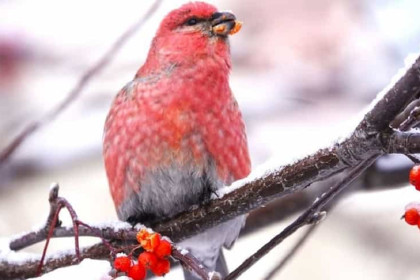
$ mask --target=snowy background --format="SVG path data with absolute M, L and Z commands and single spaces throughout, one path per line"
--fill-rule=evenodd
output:
M 399 68 L 404 66 L 404 58 L 410 53 L 420 51 L 420 1 L 416 0 L 261 0 L 230 0 L 226 1 L 209 1 L 223 10 L 232 10 L 244 24 L 243 30 L 231 38 L 233 65 L 231 85 L 241 107 L 247 127 L 250 151 L 254 168 L 275 156 L 284 164 L 331 143 L 389 81 Z M 37 132 L 23 145 L 0 172 L 0 243 L 4 244 L 7 237 L 26 231 L 43 223 L 48 213 L 48 189 L 51 182 L 60 182 L 60 193 L 72 203 L 82 220 L 86 222 L 110 221 L 116 219 L 108 189 L 101 156 L 103 123 L 113 96 L 130 80 L 144 60 L 155 30 L 165 14 L 186 1 L 165 1 L 153 16 L 120 51 L 111 64 L 95 77 L 76 102 L 55 121 Z M 153 1 L 106 1 L 0 0 L 0 150 L 30 121 L 38 118 L 63 99 L 87 68 L 96 62 L 122 32 L 139 19 Z M 377 179 L 373 190 L 353 192 L 339 203 L 302 249 L 276 279 L 419 279 L 420 235 L 416 228 L 407 226 L 399 220 L 407 203 L 420 198 L 406 183 L 384 188 Z M 290 221 L 291 217 L 243 236 L 231 251 L 226 253 L 229 267 L 234 268 L 246 257 L 276 234 Z M 45 275 L 43 279 L 74 279 L 75 275 L 88 279 L 100 279 L 110 267 L 106 262 L 88 260 L 81 265 L 90 271 L 77 266 Z M 244 275 L 242 279 L 261 279 L 276 265 L 299 234 L 295 234 Z M 384 171 L 398 169 L 404 162 L 399 158 L 383 161 L 377 166 Z M 72 247 L 72 240 L 52 240 L 51 252 Z M 178 269 L 164 279 L 179 279 L 181 273 Z M 35 245 L 25 251 L 40 252 L 42 245 Z M 94 263 L 96 273 L 92 273 Z

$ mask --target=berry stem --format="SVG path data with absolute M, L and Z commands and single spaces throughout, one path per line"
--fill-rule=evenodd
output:
M 420 164 L 420 159 L 418 159 L 418 158 L 414 156 L 409 154 L 405 154 L 406 158 L 407 157 L 416 164 Z

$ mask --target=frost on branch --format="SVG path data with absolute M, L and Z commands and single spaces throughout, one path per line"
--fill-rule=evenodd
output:
M 218 224 L 259 207 L 277 198 L 299 191 L 317 181 L 323 180 L 333 175 L 366 162 L 370 164 L 372 159 L 388 153 L 400 153 L 407 154 L 420 152 L 420 138 L 417 131 L 403 131 L 389 127 L 390 123 L 412 102 L 417 99 L 420 91 L 420 62 L 418 57 L 415 62 L 399 80 L 383 96 L 379 97 L 376 102 L 366 114 L 349 136 L 327 148 L 321 149 L 313 154 L 286 166 L 272 170 L 259 177 L 245 180 L 232 191 L 227 193 L 222 197 L 213 199 L 207 204 L 179 215 L 168 221 L 163 221 L 153 226 L 154 230 L 169 237 L 175 242 L 179 241 Z M 135 242 L 136 230 L 120 227 L 114 230 L 112 224 L 105 227 L 101 226 L 80 227 L 78 235 L 98 236 L 99 232 L 104 239 L 130 241 Z M 10 276 L 12 271 L 18 275 L 33 275 L 39 261 L 25 260 L 25 265 L 20 265 L 10 259 L 13 252 L 9 252 L 6 259 L 2 259 L 0 266 L 0 277 Z M 80 250 L 80 255 L 82 259 L 87 257 L 100 259 L 109 257 L 110 250 L 103 243 L 89 248 Z M 43 234 L 30 234 L 15 240 L 10 244 L 12 249 L 16 250 L 44 240 L 47 235 Z M 75 254 L 65 254 L 59 258 L 47 258 L 44 266 L 51 270 L 63 266 L 74 264 Z M 56 227 L 52 233 L 52 237 L 63 236 L 73 236 L 75 232 L 75 227 Z M 184 252 L 180 252 L 179 256 L 185 256 Z

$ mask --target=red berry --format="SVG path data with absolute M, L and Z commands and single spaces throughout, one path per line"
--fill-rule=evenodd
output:
M 420 165 L 414 165 L 410 171 L 409 176 L 409 181 L 414 187 L 415 185 L 416 190 L 419 190 L 420 192 Z
M 157 257 L 154 253 L 148 252 L 142 252 L 139 256 L 138 258 L 138 262 L 148 269 L 152 269 L 158 262 L 158 258 Z
M 145 279 L 146 273 L 145 267 L 144 266 L 140 264 L 135 264 L 137 265 L 133 265 L 128 272 L 127 276 L 131 278 L 134 280 L 141 280 Z
M 169 272 L 170 268 L 170 264 L 169 260 L 165 259 L 159 259 L 156 265 L 151 269 L 153 273 L 157 276 L 162 276 Z
M 157 257 L 162 258 L 167 257 L 170 255 L 171 255 L 172 250 L 172 246 L 170 242 L 166 240 L 161 240 L 159 245 L 157 247 L 154 252 L 155 253 Z
M 419 214 L 417 210 L 413 208 L 406 210 L 405 215 L 404 213 L 404 218 L 406 222 L 410 225 L 416 225 L 418 224 L 420 215 Z
M 117 257 L 114 261 L 114 268 L 120 271 L 125 272 L 129 271 L 130 267 L 132 266 L 132 262 L 130 258 L 126 256 L 119 256 L 121 257 Z
M 143 241 L 148 239 L 150 235 L 150 234 L 146 229 L 142 229 L 137 233 L 136 237 L 137 241 L 141 244 Z
M 140 243 L 143 248 L 147 251 L 152 252 L 156 249 L 160 242 L 160 234 L 156 233 L 152 233 L 154 234 L 150 234 L 150 235 L 147 239 L 143 240 Z

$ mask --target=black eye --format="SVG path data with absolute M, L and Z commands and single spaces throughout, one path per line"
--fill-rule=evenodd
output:
M 200 20 L 194 17 L 191 18 L 186 21 L 186 25 L 191 26 L 196 25 L 199 21 Z

